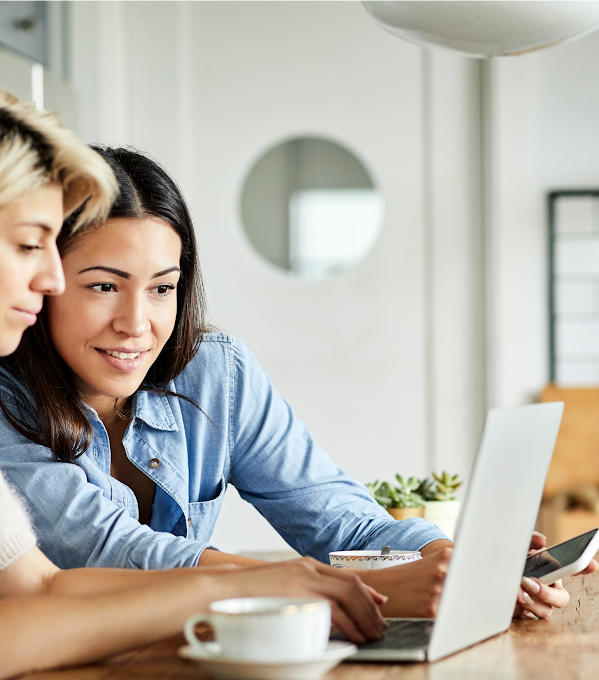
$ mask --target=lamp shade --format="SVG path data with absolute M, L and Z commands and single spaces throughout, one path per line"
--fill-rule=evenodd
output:
M 483 57 L 516 55 L 547 47 L 579 37 L 599 28 L 599 2 L 582 0 L 562 1 L 531 0 L 527 1 L 471 1 L 445 0 L 441 1 L 367 1 L 362 4 L 378 24 L 395 35 L 423 46 L 448 48 L 473 57 Z

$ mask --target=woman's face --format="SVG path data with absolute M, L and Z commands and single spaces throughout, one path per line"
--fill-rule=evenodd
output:
M 136 391 L 173 331 L 177 312 L 176 288 L 180 274 L 181 239 L 169 224 L 157 218 L 138 219 L 118 218 L 85 233 L 63 259 L 67 290 L 61 297 L 49 300 L 47 309 L 50 334 L 57 351 L 72 371 L 77 389 L 84 401 L 97 410 L 105 407 L 107 401 L 130 396 Z
M 0 208 L 0 356 L 8 355 L 15 351 L 26 328 L 34 324 L 42 307 L 44 295 L 60 295 L 64 289 L 64 278 L 60 259 L 56 245 L 56 239 L 63 223 L 63 191 L 60 185 L 50 184 L 32 193 L 22 200 Z

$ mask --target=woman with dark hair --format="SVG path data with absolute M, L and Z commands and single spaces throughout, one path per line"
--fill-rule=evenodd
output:
M 209 542 L 228 482 L 233 484 L 298 552 L 326 561 L 329 550 L 381 548 L 421 550 L 424 560 L 400 567 L 360 574 L 365 582 L 391 597 L 386 610 L 389 615 L 434 616 L 452 546 L 435 526 L 417 518 L 397 523 L 371 499 L 365 488 L 336 467 L 277 393 L 249 350 L 239 341 L 227 335 L 207 332 L 193 226 L 183 197 L 163 169 L 144 155 L 125 149 L 97 149 L 114 170 L 121 192 L 106 221 L 77 234 L 64 229 L 58 242 L 65 272 L 66 294 L 48 300 L 38 324 L 27 332 L 19 350 L 1 366 L 0 385 L 5 420 L 0 429 L 0 468 L 28 500 L 43 551 L 61 567 L 104 566 L 150 569 L 231 563 L 247 566 L 255 562 L 215 550 Z M 549 615 L 552 604 L 563 605 L 568 593 L 544 587 L 539 595 L 521 602 L 540 617 Z
M 168 175 L 149 159 L 130 151 L 97 148 L 98 152 L 107 160 L 118 180 L 120 192 L 110 211 L 110 221 L 119 221 L 116 231 L 125 233 L 127 223 L 142 220 L 170 225 L 180 257 L 174 256 L 171 271 L 162 273 L 174 282 L 166 284 L 166 290 L 177 290 L 173 296 L 174 324 L 159 351 L 145 355 L 145 373 L 141 387 L 145 391 L 166 395 L 170 384 L 196 355 L 205 331 L 205 300 L 196 252 L 194 228 L 184 199 Z M 23 410 L 17 418 L 0 402 L 4 415 L 14 427 L 31 440 L 49 447 L 57 460 L 72 463 L 89 448 L 93 435 L 87 409 L 73 381 L 72 366 L 64 361 L 55 345 L 47 307 L 36 326 L 24 336 L 20 349 L 4 365 L 20 374 L 34 396 L 35 406 L 26 398 L 19 403 Z M 63 261 L 82 239 L 84 235 L 72 230 L 68 219 L 56 242 Z M 136 247 L 143 255 L 146 238 L 143 234 Z M 102 227 L 101 223 L 85 231 L 87 237 Z M 47 379 L 41 382 L 36 377 L 43 374 Z M 128 420 L 119 412 L 120 423 Z M 141 371 L 135 370 L 134 383 Z M 32 407 L 29 417 L 22 417 Z M 126 401 L 130 408 L 132 395 Z M 161 297 L 171 297 L 165 291 Z M 118 277 L 114 272 L 106 272 Z

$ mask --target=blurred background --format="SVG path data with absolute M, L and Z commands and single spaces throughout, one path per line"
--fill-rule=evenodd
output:
M 0 2 L 0 88 L 55 111 L 88 142 L 134 146 L 158 160 L 182 187 L 195 219 L 212 323 L 248 343 L 278 388 L 338 465 L 363 482 L 447 470 L 467 480 L 487 409 L 573 395 L 584 402 L 584 423 L 597 420 L 599 372 L 599 32 L 554 48 L 516 57 L 474 59 L 405 42 L 379 28 L 359 2 Z M 595 433 L 571 426 L 572 437 L 558 450 L 561 469 L 552 468 L 545 504 L 544 529 L 559 539 L 599 524 L 591 491 L 599 481 L 599 461 Z M 230 486 L 212 542 L 231 552 L 285 549 L 285 543 Z M 586 513 L 577 525 L 557 525 L 570 512 Z M 348 230 L 339 243 L 340 224 Z

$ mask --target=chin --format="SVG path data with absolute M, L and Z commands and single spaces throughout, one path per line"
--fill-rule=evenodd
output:
M 137 391 L 141 384 L 141 381 L 125 385 L 107 385 L 97 390 L 103 395 L 112 399 L 121 399 L 128 398 L 133 395 Z
M 18 347 L 22 337 L 22 332 L 20 333 L 8 334 L 4 337 L 0 336 L 0 356 L 7 356 L 15 352 Z

